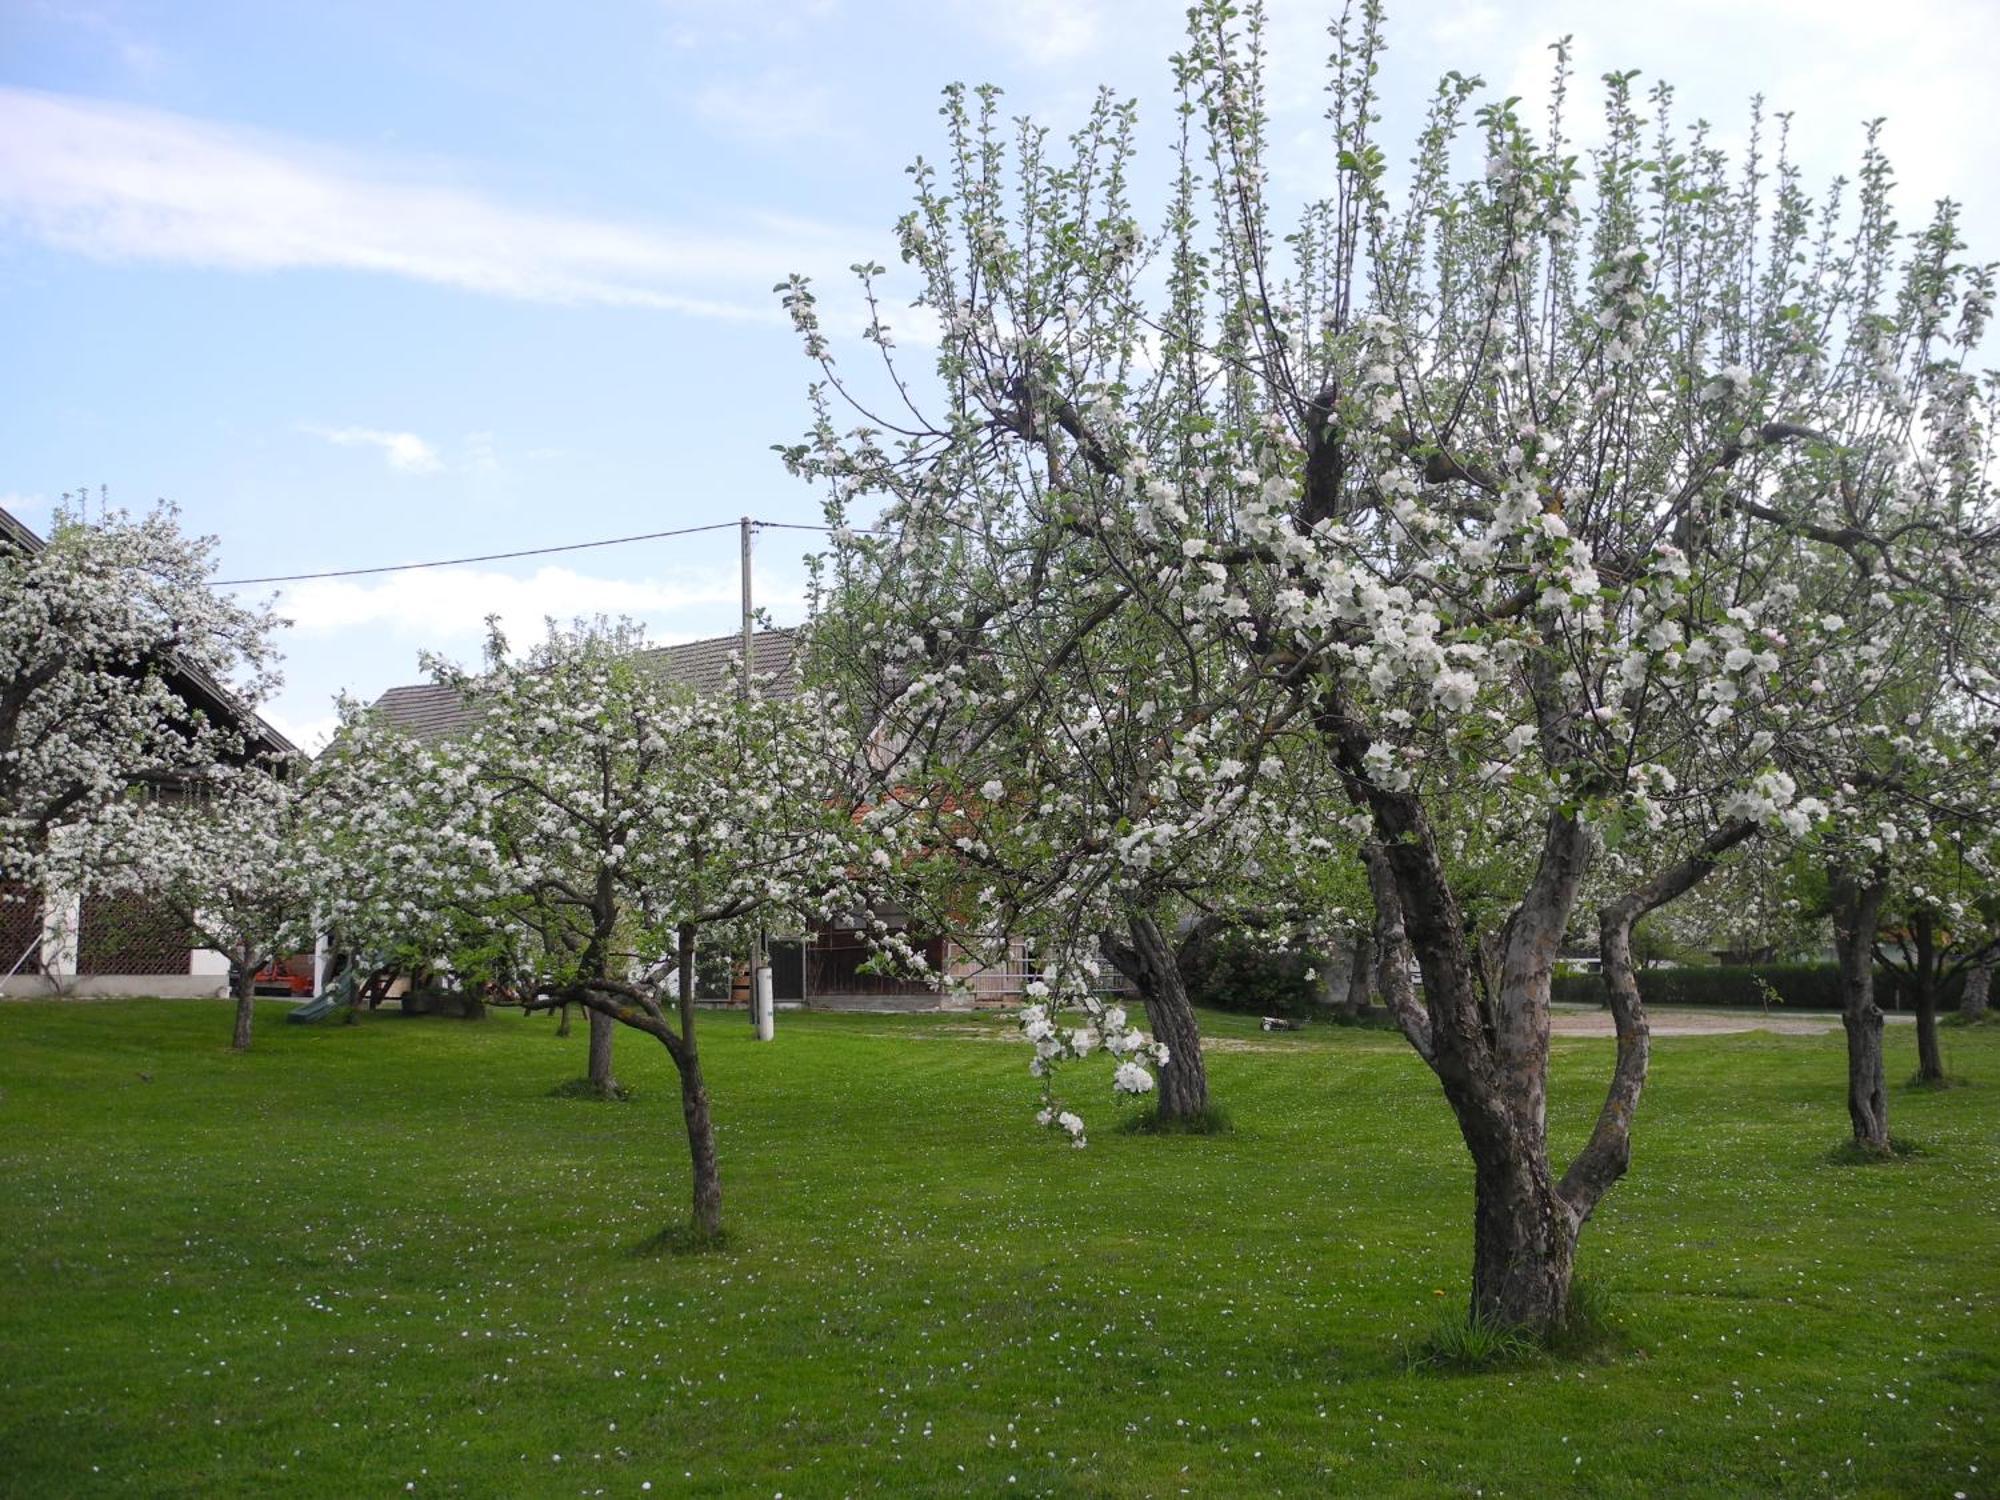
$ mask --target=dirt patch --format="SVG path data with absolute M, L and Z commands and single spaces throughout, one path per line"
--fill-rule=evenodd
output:
M 1835 1013 L 1816 1013 L 1812 1015 L 1766 1015 L 1762 1013 L 1679 1009 L 1648 1012 L 1653 1037 L 1720 1035 L 1763 1031 L 1778 1035 L 1814 1036 L 1839 1031 L 1842 1019 Z M 1552 1010 L 1551 1031 L 1555 1037 L 1615 1037 L 1615 1026 L 1608 1010 Z M 1908 1017 L 1892 1015 L 1887 1018 L 1893 1024 L 1912 1020 Z

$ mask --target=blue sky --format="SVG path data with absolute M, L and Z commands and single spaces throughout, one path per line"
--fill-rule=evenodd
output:
M 854 259 L 893 260 L 887 230 L 904 205 L 906 161 L 936 150 L 936 89 L 952 79 L 1001 83 L 1012 107 L 1067 125 L 1100 81 L 1137 96 L 1163 168 L 1165 64 L 1182 22 L 1173 0 L 930 0 L 601 0 L 571 8 L 513 3 L 340 4 L 0 0 L 0 505 L 43 527 L 60 492 L 105 484 L 119 504 L 175 499 L 191 528 L 222 538 L 222 577 L 298 572 L 528 547 L 729 519 L 814 520 L 818 508 L 769 451 L 802 431 L 807 372 L 769 288 L 793 267 L 835 284 Z M 1552 39 L 1573 32 L 1584 80 L 1616 65 L 1674 80 L 1684 107 L 1738 136 L 1751 92 L 1794 111 L 1799 154 L 1816 179 L 1853 165 L 1863 118 L 1886 113 L 1909 218 L 1943 192 L 1967 197 L 1974 253 L 2000 256 L 1992 183 L 2000 157 L 1981 72 L 2000 51 L 2000 7 L 1983 0 L 1780 0 L 1607 6 L 1582 0 L 1391 3 L 1390 138 L 1403 140 L 1435 73 L 1457 67 L 1534 100 Z M 667 640 L 732 629 L 737 605 L 734 533 L 528 562 L 287 589 L 287 684 L 271 716 L 297 738 L 314 739 L 339 688 L 367 696 L 416 676 L 419 647 L 471 655 L 489 610 L 528 635 L 544 614 L 632 613 Z M 1316 94 L 1327 0 L 1273 4 L 1279 191 L 1304 196 L 1325 167 Z M 767 532 L 759 539 L 759 594 L 782 622 L 799 616 L 801 533 Z

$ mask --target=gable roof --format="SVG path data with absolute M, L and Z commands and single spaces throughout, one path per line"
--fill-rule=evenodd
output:
M 259 753 L 290 760 L 301 755 L 299 748 L 257 713 L 243 704 L 227 686 L 215 680 L 206 670 L 177 653 L 165 663 L 165 674 L 170 687 L 188 704 L 218 722 L 237 724 L 249 735 Z M 15 550 L 30 557 L 46 549 L 46 540 L 17 518 L 0 507 L 0 550 Z
M 425 683 L 393 687 L 378 696 L 369 712 L 382 722 L 420 739 L 444 738 L 469 727 L 474 714 L 460 693 L 451 686 Z M 706 695 L 726 690 L 731 681 L 731 667 L 741 656 L 742 636 L 738 633 L 648 649 L 640 654 L 640 661 L 667 679 Z M 799 691 L 796 662 L 797 632 L 789 628 L 756 632 L 752 637 L 752 664 L 770 698 L 790 698 Z

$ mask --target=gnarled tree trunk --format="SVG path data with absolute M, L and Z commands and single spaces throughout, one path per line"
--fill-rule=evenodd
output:
M 1887 883 L 1881 873 L 1838 870 L 1831 877 L 1833 916 L 1848 1056 L 1848 1104 L 1854 1140 L 1865 1152 L 1888 1153 L 1890 1146 L 1883 1048 L 1884 1016 L 1874 997 L 1874 945 Z
M 1438 1076 L 1475 1166 L 1475 1234 L 1471 1314 L 1480 1323 L 1543 1336 L 1565 1318 L 1577 1233 L 1586 1215 L 1560 1195 L 1548 1162 L 1545 1128 L 1548 991 L 1553 965 L 1588 850 L 1587 836 L 1573 817 L 1552 814 L 1538 869 L 1513 924 L 1497 1002 L 1489 1013 L 1481 1000 L 1459 908 L 1419 804 L 1412 797 L 1374 792 L 1378 826 L 1394 836 L 1380 845 L 1379 863 L 1393 878 L 1397 910 L 1423 973 L 1427 1012 L 1420 1024 L 1399 1014 L 1404 1031 Z
M 1419 805 L 1413 799 L 1374 793 L 1378 820 L 1401 837 L 1369 849 L 1370 887 L 1377 892 L 1385 948 L 1395 949 L 1405 933 L 1424 974 L 1424 1002 L 1389 994 L 1403 1031 L 1440 1079 L 1474 1163 L 1475 1213 L 1471 1316 L 1482 1323 L 1544 1336 L 1566 1321 L 1578 1236 L 1604 1194 L 1630 1163 L 1630 1131 L 1649 1063 L 1649 1031 L 1631 960 L 1631 927 L 1645 914 L 1680 896 L 1712 871 L 1720 854 L 1754 834 L 1752 823 L 1719 827 L 1691 856 L 1653 876 L 1600 914 L 1600 933 L 1618 1038 L 1617 1060 L 1593 1134 L 1559 1182 L 1550 1167 L 1546 1131 L 1549 993 L 1553 968 L 1590 847 L 1587 833 L 1570 814 L 1551 813 L 1534 879 L 1508 923 L 1490 1003 L 1458 907 Z
M 1208 1109 L 1208 1088 L 1200 1031 L 1177 959 L 1152 912 L 1135 909 L 1128 912 L 1128 942 L 1120 942 L 1110 933 L 1100 934 L 1100 948 L 1110 962 L 1133 984 L 1142 1001 L 1153 1035 L 1168 1047 L 1168 1061 L 1160 1068 L 1158 1112 L 1165 1119 L 1186 1120 L 1199 1117 Z

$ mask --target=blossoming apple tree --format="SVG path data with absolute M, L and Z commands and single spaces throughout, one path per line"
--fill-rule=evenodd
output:
M 1103 99 L 1064 152 L 1034 124 L 1002 125 L 994 91 L 946 93 L 947 159 L 919 165 L 899 247 L 939 341 L 933 373 L 907 371 L 880 312 L 867 333 L 885 373 L 838 363 L 807 283 L 791 281 L 785 299 L 819 375 L 813 432 L 787 458 L 825 486 L 832 525 L 886 530 L 888 541 L 840 531 L 830 569 L 878 601 L 880 652 L 905 665 L 903 692 L 1005 717 L 1016 705 L 985 686 L 997 655 L 1026 652 L 1001 683 L 1068 661 L 1082 641 L 1130 613 L 1183 613 L 1193 654 L 1159 653 L 1146 688 L 1203 763 L 1203 789 L 1281 782 L 1292 736 L 1308 734 L 1335 774 L 1297 815 L 1331 848 L 1344 837 L 1372 846 L 1424 982 L 1398 1020 L 1446 1094 L 1474 1166 L 1473 1316 L 1532 1332 L 1563 1322 L 1579 1232 L 1627 1166 L 1650 1047 L 1631 930 L 1766 832 L 1801 838 L 1829 819 L 1839 794 L 1812 753 L 1832 725 L 1882 719 L 1888 678 L 1828 665 L 1864 661 L 1907 597 L 1991 582 L 1993 501 L 1983 465 L 1954 457 L 1983 444 L 1992 392 L 1961 367 L 1984 327 L 1991 276 L 1948 255 L 1951 209 L 1912 241 L 1892 225 L 1888 168 L 1870 140 L 1851 213 L 1839 187 L 1810 200 L 1776 123 L 1753 116 L 1750 151 L 1733 164 L 1702 125 L 1679 127 L 1664 86 L 1641 101 L 1629 73 L 1606 77 L 1604 128 L 1585 165 L 1570 143 L 1567 48 L 1558 48 L 1551 116 L 1535 126 L 1460 73 L 1440 84 L 1399 195 L 1376 127 L 1381 10 L 1369 3 L 1334 27 L 1326 196 L 1286 212 L 1271 188 L 1262 9 L 1198 4 L 1180 57 L 1177 157 L 1159 230 L 1143 229 L 1125 191 L 1135 125 L 1130 109 Z M 1595 920 L 1619 1046 L 1594 1129 L 1566 1167 L 1552 1160 L 1546 1128 L 1550 973 L 1593 866 L 1616 873 Z M 1513 884 L 1479 919 L 1453 845 L 1465 836 L 1518 848 Z M 1176 809 L 1106 845 L 1105 861 L 1168 860 L 1214 825 Z M 872 308 L 889 295 L 886 271 L 858 267 Z M 1453 163 L 1470 135 L 1485 165 L 1464 181 Z
M 212 685 L 251 707 L 276 685 L 271 614 L 211 589 L 215 540 L 186 536 L 172 507 L 162 505 L 140 517 L 114 511 L 95 521 L 62 513 L 45 545 L 34 547 L 0 537 L 0 880 L 38 880 L 53 831 L 108 806 L 135 786 L 161 788 L 197 780 L 243 753 L 240 735 L 194 708 L 183 689 L 189 678 Z
M 255 975 L 267 966 L 313 943 L 317 860 L 309 837 L 296 765 L 255 762 L 212 769 L 198 790 L 154 796 L 137 794 L 101 811 L 82 831 L 88 854 L 81 862 L 93 889 L 138 897 L 167 911 L 201 946 L 227 955 L 235 1007 L 232 1049 L 245 1052 L 252 1043 Z
M 1011 945 L 1030 943 L 1041 974 L 1029 991 L 1040 1002 L 1057 990 L 1087 1014 L 1074 1029 L 1058 1024 L 1065 1002 L 1037 1004 L 1022 1018 L 1046 1089 L 1044 1123 L 1066 1114 L 1051 1086 L 1058 1065 L 1100 1053 L 1114 1058 L 1114 1089 L 1131 1095 L 1157 1092 L 1160 1116 L 1190 1121 L 1209 1108 L 1200 1036 L 1173 934 L 1183 918 L 1203 932 L 1229 918 L 1260 885 L 1248 877 L 1295 835 L 1269 777 L 1206 747 L 1203 712 L 1176 700 L 1174 663 L 1192 663 L 1199 695 L 1228 694 L 1235 674 L 1178 600 L 1162 598 L 1156 611 L 1124 610 L 1120 584 L 1069 573 L 1081 559 L 1054 548 L 1038 559 L 1012 551 L 1012 536 L 960 535 L 949 567 L 928 548 L 865 540 L 836 557 L 810 637 L 811 671 L 840 686 L 874 746 L 869 768 L 880 802 L 918 829 L 927 856 L 896 869 L 898 902 L 991 963 L 1006 963 Z M 899 626 L 902 610 L 979 622 L 988 649 L 936 671 L 925 663 L 926 641 Z M 1141 1003 L 1155 1040 L 1148 1042 L 1103 995 L 1110 973 L 1122 975 Z M 1027 616 L 1009 602 L 1021 576 L 1041 570 L 1047 613 L 1066 612 L 1062 622 Z M 1161 848 L 1155 830 L 1187 822 L 1205 834 Z M 880 608 L 889 579 L 898 614 Z
M 481 915 L 511 957 L 514 1001 L 532 1010 L 575 1004 L 605 1024 L 629 1026 L 658 1040 L 676 1066 L 693 1173 L 693 1228 L 703 1238 L 722 1229 L 722 1193 L 708 1089 L 699 1049 L 694 987 L 697 944 L 738 942 L 754 926 L 804 925 L 829 912 L 871 914 L 863 878 L 891 861 L 896 844 L 853 800 L 852 746 L 830 728 L 841 716 L 813 693 L 783 699 L 761 691 L 700 696 L 661 677 L 634 626 L 601 624 L 557 632 L 517 657 L 496 629 L 477 675 L 434 663 L 437 678 L 458 688 L 473 709 L 473 725 L 463 736 L 425 750 L 415 768 L 426 785 L 404 803 L 441 816 L 426 845 L 444 846 L 447 869 L 486 872 L 475 902 L 434 893 L 406 899 L 430 923 L 442 898 L 456 903 L 460 920 Z
M 482 799 L 463 756 L 449 743 L 429 743 L 374 719 L 362 704 L 342 700 L 339 728 L 312 768 L 306 791 L 306 836 L 315 853 L 316 899 L 324 928 L 353 968 L 356 982 L 382 970 L 448 975 L 461 985 L 469 1006 L 488 990 L 510 990 L 523 967 L 510 944 L 515 934 L 497 914 L 513 893 L 496 844 L 464 826 L 464 804 Z

